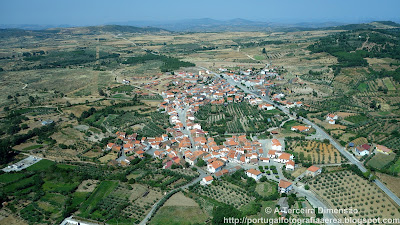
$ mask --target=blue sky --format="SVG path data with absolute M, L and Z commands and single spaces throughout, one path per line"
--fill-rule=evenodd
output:
M 347 22 L 362 22 L 376 20 L 389 20 L 400 21 L 400 0 L 272 0 L 153 0 L 116 0 L 112 1 L 106 0 L 0 0 L 0 24 L 47 24 L 96 25 L 114 22 L 139 21 L 163 21 L 202 18 L 209 18 L 226 20 L 236 18 L 241 18 L 253 20 L 290 23 L 297 22 L 324 22 L 328 21 Z

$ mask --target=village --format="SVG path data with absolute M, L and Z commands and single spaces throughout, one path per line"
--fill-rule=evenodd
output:
M 228 137 L 223 143 L 218 145 L 208 131 L 203 130 L 200 124 L 196 122 L 196 113 L 200 107 L 207 104 L 216 105 L 226 105 L 230 103 L 246 102 L 260 110 L 273 110 L 277 109 L 271 104 L 266 103 L 259 97 L 245 93 L 239 88 L 232 85 L 225 79 L 221 77 L 210 78 L 208 70 L 200 70 L 198 74 L 183 72 L 176 73 L 172 82 L 174 84 L 162 93 L 163 101 L 159 106 L 159 111 L 168 114 L 171 127 L 167 128 L 167 134 L 157 137 L 143 137 L 139 140 L 136 139 L 137 134 L 128 135 L 122 131 L 116 132 L 116 142 L 108 144 L 104 150 L 118 152 L 119 157 L 109 163 L 125 166 L 129 165 L 130 161 L 136 158 L 143 158 L 146 154 L 162 161 L 164 169 L 174 168 L 178 166 L 185 167 L 196 167 L 205 171 L 208 175 L 201 180 L 199 184 L 206 185 L 211 184 L 213 180 L 242 169 L 244 169 L 246 175 L 258 181 L 264 176 L 278 183 L 279 193 L 289 193 L 293 187 L 291 182 L 287 181 L 283 175 L 282 170 L 293 171 L 297 166 L 293 155 L 285 151 L 284 138 L 274 138 L 260 141 L 252 139 L 244 134 Z M 270 95 L 267 88 L 274 85 L 272 79 L 281 79 L 277 72 L 271 71 L 267 68 L 262 70 L 251 80 L 246 75 L 252 71 L 247 70 L 238 75 L 228 72 L 223 67 L 219 70 L 226 75 L 250 88 L 258 87 L 262 96 Z M 301 101 L 293 102 L 281 100 L 284 96 L 283 94 L 273 94 L 272 99 L 287 108 L 304 106 Z M 310 126 L 297 125 L 290 127 L 292 131 L 302 132 L 310 130 Z M 321 172 L 321 168 L 312 166 L 305 173 L 315 176 Z M 264 173 L 264 167 L 274 168 L 273 173 Z M 278 133 L 272 129 L 270 133 L 272 137 Z M 124 84 L 129 84 L 129 80 L 123 80 Z

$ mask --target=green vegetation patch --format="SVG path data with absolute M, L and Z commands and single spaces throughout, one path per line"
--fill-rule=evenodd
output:
M 18 180 L 21 179 L 27 175 L 20 173 L 5 173 L 0 175 L 0 182 L 3 183 L 10 183 Z
M 78 166 L 74 165 L 61 164 L 57 164 L 56 166 L 61 169 L 70 170 L 72 170 L 76 168 Z
M 79 206 L 81 203 L 85 201 L 90 193 L 91 192 L 74 192 L 72 195 L 72 202 L 71 207 L 75 208 Z
M 353 116 L 349 116 L 345 118 L 343 118 L 347 121 L 352 122 L 352 123 L 357 124 L 368 121 L 368 117 L 364 115 L 355 115 Z
M 32 177 L 30 177 L 23 179 L 17 181 L 8 185 L 3 188 L 3 191 L 7 193 L 10 193 L 21 190 L 28 188 L 34 185 L 35 184 L 35 180 L 33 175 Z
M 368 162 L 368 166 L 370 166 L 377 169 L 381 169 L 383 168 L 389 163 L 394 160 L 395 156 L 395 154 L 389 154 L 389 155 L 378 153 Z
M 43 159 L 38 162 L 34 164 L 26 169 L 28 171 L 45 171 L 51 167 L 51 166 L 55 164 L 55 162 L 45 159 Z
M 162 63 L 164 64 L 160 66 L 160 70 L 163 72 L 170 72 L 178 69 L 181 67 L 193 67 L 196 65 L 195 64 L 188 62 L 182 61 L 177 58 L 165 56 L 163 55 L 159 55 L 148 53 L 147 54 L 140 56 L 132 57 L 123 62 L 123 64 L 127 64 L 134 65 L 147 62 L 148 61 L 153 61 L 155 60 L 164 62 Z
M 41 199 L 43 201 L 48 202 L 53 205 L 61 207 L 64 203 L 66 199 L 67 198 L 63 195 L 58 193 L 51 193 L 47 192 Z
M 367 91 L 368 87 L 369 86 L 365 83 L 360 83 L 357 88 L 360 92 L 364 92 Z
M 390 172 L 394 174 L 399 174 L 400 172 L 400 159 L 398 159 L 389 169 Z
M 44 146 L 42 145 L 31 145 L 33 146 L 29 146 L 25 148 L 22 149 L 25 151 L 32 150 L 36 149 L 41 148 Z
M 389 91 L 395 91 L 396 89 L 392 82 L 389 78 L 384 78 L 383 81 L 384 85 L 386 86 Z
M 67 193 L 71 192 L 80 184 L 76 182 L 74 183 L 67 183 L 56 181 L 45 181 L 45 182 L 42 187 L 44 191 L 52 192 Z
M 274 194 L 277 193 L 277 185 L 276 183 L 268 182 L 257 183 L 256 189 L 257 193 L 262 196 L 269 196 Z
M 99 202 L 113 192 L 116 187 L 117 187 L 118 183 L 117 181 L 104 181 L 99 184 L 96 189 L 86 201 L 82 204 L 80 208 L 81 214 L 84 217 L 88 217 L 95 209 L 95 208 Z

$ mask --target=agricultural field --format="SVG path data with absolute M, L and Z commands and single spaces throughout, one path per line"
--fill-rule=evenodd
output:
M 346 160 L 333 145 L 315 141 L 308 140 L 304 141 L 297 141 L 291 140 L 293 141 L 287 141 L 287 149 L 294 152 L 298 156 L 296 157 L 299 161 L 299 162 L 315 164 L 325 164 L 342 163 L 346 161 Z
M 350 208 L 350 207 L 358 209 L 359 213 L 349 214 L 340 214 L 344 217 L 365 218 L 372 218 L 376 217 L 385 218 L 399 218 L 400 214 L 397 208 L 381 190 L 372 183 L 357 175 L 350 171 L 339 171 L 337 172 L 324 174 L 309 181 L 311 190 L 323 198 L 331 207 L 339 209 Z
M 281 115 L 279 111 L 273 113 L 263 110 L 256 109 L 258 108 L 247 103 L 234 103 L 227 106 L 227 107 L 216 105 L 209 105 L 201 106 L 199 111 L 195 114 L 197 121 L 202 125 L 203 129 L 212 132 L 212 134 L 218 134 L 222 135 L 227 134 L 261 133 L 267 130 L 268 128 L 278 126 L 280 122 L 286 119 L 286 116 Z
M 277 193 L 278 188 L 277 187 L 275 183 L 269 182 L 264 182 L 262 183 L 258 183 L 256 187 L 256 190 L 259 195 L 264 196 L 269 196 L 274 194 Z
M 203 186 L 199 185 L 195 186 L 194 191 L 196 193 L 200 195 L 206 196 L 216 200 L 233 206 L 237 208 L 239 208 L 250 203 L 250 201 L 254 200 L 254 198 L 247 195 L 246 192 L 239 187 L 234 185 L 227 182 L 221 182 L 217 185 Z
M 208 219 L 208 215 L 203 211 L 195 201 L 190 198 L 186 197 L 183 193 L 179 192 L 169 198 L 164 204 L 157 212 L 154 217 L 149 224 L 159 225 L 168 224 L 182 224 L 187 225 L 195 223 L 203 224 Z
M 380 153 L 377 153 L 369 160 L 367 165 L 373 168 L 378 169 L 378 170 L 383 168 L 389 163 L 394 160 L 394 159 L 396 155 L 394 154 L 393 153 L 388 155 Z
M 400 197 L 400 189 L 398 188 L 400 184 L 400 177 L 395 177 L 387 174 L 381 173 L 376 173 L 377 176 L 379 180 L 389 188 L 393 193 L 399 197 Z

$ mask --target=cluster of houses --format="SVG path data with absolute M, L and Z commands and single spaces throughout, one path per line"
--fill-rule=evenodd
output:
M 152 149 L 152 155 L 156 158 L 163 160 L 164 164 L 164 168 L 168 168 L 175 164 L 181 165 L 187 163 L 194 166 L 200 159 L 206 162 L 208 171 L 214 174 L 222 170 L 227 163 L 232 162 L 239 164 L 251 164 L 256 165 L 260 162 L 269 162 L 270 158 L 278 162 L 285 164 L 287 169 L 294 169 L 294 165 L 293 156 L 283 152 L 278 140 L 274 139 L 272 145 L 273 154 L 267 154 L 265 158 L 261 142 L 248 140 L 245 135 L 229 137 L 223 144 L 217 144 L 212 137 L 208 137 L 208 132 L 203 130 L 200 124 L 196 123 L 194 114 L 198 111 L 200 106 L 208 103 L 215 104 L 224 104 L 226 99 L 227 102 L 236 102 L 247 101 L 251 104 L 258 104 L 260 109 L 269 110 L 275 109 L 271 104 L 263 104 L 262 100 L 252 95 L 246 95 L 240 90 L 231 85 L 224 79 L 220 78 L 215 78 L 208 83 L 207 70 L 197 74 L 182 72 L 176 73 L 171 80 L 170 85 L 162 94 L 164 100 L 159 106 L 160 110 L 168 114 L 170 123 L 172 126 L 167 129 L 167 133 L 159 137 L 144 137 L 140 140 L 136 140 L 137 134 L 127 135 L 123 132 L 117 132 L 117 139 L 122 140 L 122 144 L 108 143 L 106 150 L 110 150 L 123 153 L 117 160 L 119 164 L 124 165 L 129 164 L 129 161 L 136 157 L 142 157 L 145 152 Z
M 375 147 L 373 147 L 373 145 L 369 143 L 367 139 L 363 137 L 360 137 L 352 141 L 347 145 L 348 149 L 348 150 L 352 151 L 359 156 L 363 156 L 370 155 L 375 149 L 375 152 L 388 155 L 392 152 L 392 150 L 382 145 L 375 145 Z
M 327 120 L 329 124 L 335 124 L 337 119 L 338 119 L 338 116 L 334 114 L 329 113 L 328 115 L 327 113 L 326 122 Z

